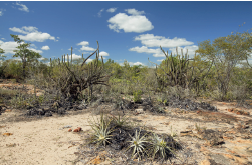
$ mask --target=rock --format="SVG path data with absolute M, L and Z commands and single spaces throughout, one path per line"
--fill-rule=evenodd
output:
M 12 133 L 4 133 L 1 135 L 5 136 L 9 136 L 14 134 Z
M 244 130 L 245 129 L 249 128 L 249 125 L 243 125 L 241 126 Z
M 180 136 L 192 136 L 193 134 L 192 130 L 188 130 L 186 131 L 182 131 L 180 132 Z
M 64 108 L 62 107 L 58 109 L 57 113 L 60 114 L 64 114 L 66 112 Z
M 97 157 L 96 157 L 88 162 L 87 165 L 97 165 L 101 164 L 101 162 L 105 161 L 105 153 L 107 152 L 102 152 L 98 154 Z
M 69 129 L 68 132 L 71 132 L 72 130 L 73 129 Z
M 218 165 L 230 165 L 231 164 L 229 160 L 227 158 L 220 154 L 209 154 L 212 160 L 213 159 L 217 164 Z
M 81 128 L 79 127 L 76 128 L 78 129 L 74 129 L 73 132 L 77 132 L 81 131 Z
M 50 112 L 46 112 L 45 115 L 47 117 L 52 116 L 52 113 Z
M 136 114 L 143 114 L 144 112 L 144 110 L 142 109 L 135 109 Z

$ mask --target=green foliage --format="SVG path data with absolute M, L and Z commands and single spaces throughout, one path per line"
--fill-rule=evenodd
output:
M 13 60 L 9 59 L 11 60 L 7 60 L 3 62 L 3 66 L 7 66 L 6 67 L 4 71 L 4 77 L 7 78 L 12 78 L 19 79 L 21 77 L 22 73 L 22 63 L 19 61 Z
M 3 61 L 5 57 L 6 59 L 6 56 L 2 55 L 1 54 L 5 53 L 3 49 L 0 48 L 0 60 L 2 60 Z
M 107 143 L 111 143 L 107 140 L 110 140 L 112 136 L 113 135 L 109 135 L 113 132 L 113 129 L 108 130 L 108 127 L 113 119 L 107 120 L 109 119 L 104 119 L 103 114 L 103 112 L 100 116 L 100 120 L 97 120 L 97 123 L 93 118 L 93 122 L 91 121 L 89 121 L 89 123 L 91 127 L 94 132 L 90 139 L 91 139 L 89 143 L 95 143 L 96 145 L 96 147 L 98 147 L 102 144 L 104 147 L 106 144 Z
M 26 71 L 25 71 L 28 64 L 29 63 L 37 59 L 37 58 L 41 58 L 41 55 L 40 54 L 30 50 L 28 48 L 30 45 L 30 43 L 25 43 L 23 39 L 22 41 L 18 36 L 19 35 L 12 35 L 11 33 L 11 37 L 15 39 L 13 40 L 19 44 L 20 45 L 16 48 L 19 50 L 14 50 L 15 54 L 14 56 L 13 54 L 13 57 L 17 57 L 21 58 L 21 59 L 23 66 L 22 70 L 23 74 L 24 79 L 26 76 Z
M 138 156 L 138 159 L 142 159 L 140 158 L 145 155 L 146 151 L 146 143 L 148 143 L 149 142 L 146 136 L 146 134 L 144 135 L 140 138 L 141 128 L 138 134 L 137 129 L 135 135 L 133 138 L 130 134 L 130 136 L 132 140 L 131 141 L 127 141 L 131 143 L 127 149 L 125 150 L 128 151 L 129 149 L 133 149 L 132 152 L 132 158 L 136 158 L 134 157 Z
M 143 91 L 139 90 L 137 91 L 136 91 L 133 93 L 134 99 L 133 98 L 134 102 L 141 102 L 141 98 L 142 92 Z
M 152 153 L 153 159 L 154 159 L 157 154 L 163 158 L 161 159 L 165 159 L 167 158 L 167 154 L 170 152 L 174 154 L 176 156 L 177 156 L 175 152 L 169 147 L 167 142 L 165 142 L 164 138 L 162 138 L 156 134 L 154 133 L 153 132 L 153 137 L 151 137 L 151 149 L 150 147 L 149 152 L 150 156 Z
M 216 39 L 211 43 L 211 41 L 209 40 L 204 41 L 199 44 L 199 48 L 196 52 L 203 58 L 204 58 L 213 62 L 215 68 L 215 72 L 214 77 L 216 81 L 219 91 L 220 89 L 221 98 L 222 100 L 226 100 L 228 96 L 227 95 L 227 94 L 230 89 L 230 81 L 232 80 L 235 67 L 243 61 L 248 59 L 251 55 L 250 54 L 252 50 L 252 37 L 250 33 L 248 32 L 241 33 L 237 32 L 236 34 L 229 35 L 226 37 L 220 37 Z

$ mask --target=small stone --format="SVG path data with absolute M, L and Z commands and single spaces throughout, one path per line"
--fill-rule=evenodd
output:
M 243 125 L 241 126 L 244 130 L 245 129 L 249 128 L 249 125 Z
M 72 130 L 73 129 L 69 129 L 68 132 L 71 132 Z
M 144 112 L 144 110 L 142 109 L 135 109 L 135 112 L 138 114 L 143 114 Z
M 73 132 L 78 132 L 80 130 L 78 129 L 74 129 Z
M 50 112 L 46 112 L 45 115 L 47 117 L 52 116 L 52 113 Z

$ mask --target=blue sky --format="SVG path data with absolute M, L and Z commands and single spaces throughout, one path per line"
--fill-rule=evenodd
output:
M 161 45 L 164 50 L 175 53 L 176 46 L 185 50 L 189 49 L 189 55 L 193 56 L 198 47 L 199 42 L 210 39 L 211 41 L 219 37 L 230 35 L 232 31 L 243 32 L 252 29 L 252 1 L 246 1 L 241 2 L 229 1 L 220 2 L 216 1 L 196 1 L 192 2 L 188 1 L 161 1 L 157 2 L 147 1 L 129 1 L 125 2 L 121 1 L 89 1 L 77 1 L 73 2 L 69 1 L 56 1 L 52 2 L 48 1 L 0 1 L 0 47 L 6 51 L 5 55 L 11 58 L 14 50 L 17 46 L 10 34 L 19 35 L 20 38 L 31 44 L 30 49 L 40 53 L 44 58 L 60 58 L 64 54 L 71 53 L 70 48 L 73 47 L 73 58 L 81 57 L 82 52 L 86 58 L 90 53 L 96 49 L 96 39 L 99 43 L 100 49 L 100 54 L 106 59 L 110 58 L 121 64 L 125 59 L 132 65 L 137 64 L 148 65 L 148 56 L 154 63 L 160 63 L 164 56 L 159 47 Z M 247 22 L 243 26 L 239 28 L 244 22 Z

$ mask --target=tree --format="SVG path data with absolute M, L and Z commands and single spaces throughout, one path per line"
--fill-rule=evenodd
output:
M 1 55 L 1 54 L 5 53 L 3 49 L 0 48 L 0 60 L 5 60 L 3 59 L 7 56 Z
M 237 32 L 236 34 L 232 34 L 227 36 L 228 37 L 220 37 L 216 39 L 211 43 L 210 40 L 208 40 L 204 41 L 199 44 L 199 49 L 195 51 L 200 54 L 202 58 L 213 61 L 217 76 L 215 77 L 217 84 L 222 96 L 220 97 L 224 100 L 226 96 L 229 89 L 229 85 L 235 66 L 242 63 L 242 61 L 246 60 L 251 56 L 250 54 L 252 50 L 252 37 L 250 33 L 248 32 L 241 33 Z
M 15 55 L 12 56 L 15 57 L 20 57 L 23 65 L 22 69 L 22 73 L 24 78 L 26 77 L 26 70 L 25 72 L 27 64 L 28 63 L 37 59 L 37 58 L 41 58 L 42 56 L 40 54 L 28 49 L 28 48 L 30 45 L 30 43 L 25 43 L 23 39 L 22 41 L 18 36 L 19 35 L 12 35 L 11 33 L 11 37 L 15 39 L 13 40 L 21 45 L 15 48 L 18 48 L 18 50 L 14 50 L 15 54 Z

